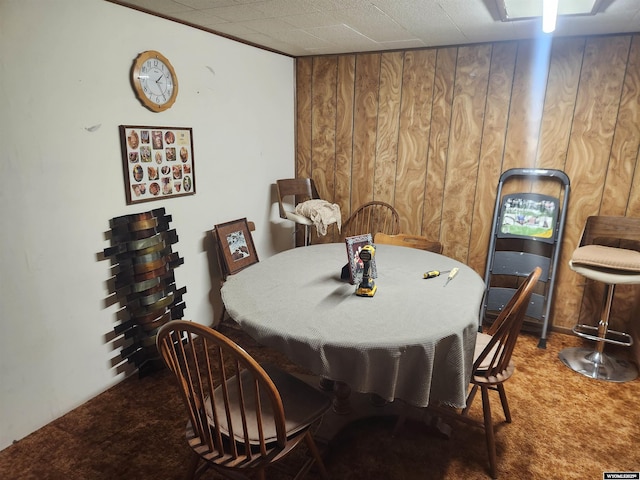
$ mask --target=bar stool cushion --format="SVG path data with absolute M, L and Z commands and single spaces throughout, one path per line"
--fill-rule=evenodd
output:
M 287 213 L 287 217 L 299 223 L 312 224 L 316 227 L 318 235 L 324 236 L 327 232 L 327 226 L 336 223 L 339 232 L 341 229 L 341 212 L 338 204 L 332 204 L 326 200 L 318 199 L 312 199 L 299 203 L 295 208 L 296 219 L 292 218 L 293 214 Z M 309 222 L 310 223 L 303 222 L 302 217 Z
M 635 284 L 640 283 L 640 252 L 626 249 L 597 245 L 587 245 L 578 248 L 574 251 L 570 264 L 571 269 L 588 278 L 608 284 Z
M 286 211 L 285 214 L 287 219 L 288 219 L 297 223 L 305 225 L 313 225 L 313 223 L 310 218 L 306 217 L 306 216 L 295 213 L 294 212 Z

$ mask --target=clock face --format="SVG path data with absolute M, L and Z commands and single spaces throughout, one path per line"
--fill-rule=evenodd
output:
M 170 71 L 164 63 L 158 59 L 149 59 L 142 64 L 141 71 L 139 75 L 140 82 L 145 96 L 158 105 L 162 105 L 168 102 L 172 95 L 174 87 L 173 77 Z
M 159 112 L 167 109 L 173 104 L 176 98 L 178 87 L 174 69 L 166 58 L 159 53 L 154 51 L 148 51 L 139 55 L 134 64 L 132 80 L 138 97 L 145 106 L 154 111 Z

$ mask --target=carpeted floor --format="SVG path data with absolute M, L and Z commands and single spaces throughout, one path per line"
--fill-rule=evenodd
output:
M 497 445 L 499 460 L 499 478 L 538 479 L 601 479 L 605 471 L 640 471 L 640 380 L 620 384 L 597 381 L 573 372 L 558 361 L 558 352 L 565 347 L 579 345 L 579 338 L 560 334 L 550 334 L 546 350 L 537 348 L 537 338 L 522 334 L 514 354 L 516 372 L 506 385 L 514 423 L 500 425 L 497 430 Z M 185 419 L 183 408 L 168 372 L 163 371 L 141 379 L 133 376 L 71 412 L 0 452 L 0 478 L 14 480 L 28 479 L 113 480 L 179 479 L 183 477 L 190 453 L 183 438 Z M 394 438 L 391 434 L 395 421 L 393 417 L 376 417 L 357 421 L 347 426 L 334 438 L 326 452 L 326 465 L 332 478 L 341 480 L 488 479 L 488 463 L 483 431 L 461 424 L 452 424 L 453 432 L 449 439 L 438 437 L 421 422 L 408 422 Z M 285 358 L 261 346 L 228 322 L 221 330 L 243 346 L 259 360 L 275 361 L 296 370 Z M 497 396 L 494 411 L 496 421 L 503 420 Z M 477 415 L 481 412 L 478 397 L 472 412 Z M 313 480 L 320 478 L 313 470 L 306 478 Z M 202 478 L 213 479 L 213 475 L 207 474 Z

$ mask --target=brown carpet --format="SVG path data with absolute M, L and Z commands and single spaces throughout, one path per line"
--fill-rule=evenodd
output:
M 602 479 L 604 471 L 640 471 L 640 380 L 620 384 L 596 381 L 573 372 L 559 362 L 557 354 L 562 348 L 579 345 L 579 338 L 555 333 L 549 336 L 547 349 L 537 349 L 537 338 L 523 333 L 513 354 L 518 369 L 506 385 L 514 422 L 497 428 L 497 443 L 500 478 L 537 479 Z M 108 480 L 121 479 L 178 479 L 183 477 L 190 453 L 183 438 L 185 419 L 183 408 L 168 372 L 163 371 L 141 379 L 132 377 L 0 452 L 0 479 L 28 479 Z M 463 424 L 452 424 L 453 434 L 448 440 L 436 436 L 422 423 L 408 422 L 396 437 L 391 436 L 395 418 L 377 417 L 352 423 L 335 437 L 326 453 L 326 462 L 331 478 L 343 480 L 488 479 L 488 463 L 483 431 Z M 282 356 L 262 347 L 228 322 L 221 330 L 242 345 L 259 360 L 287 362 Z M 496 396 L 494 415 L 497 420 L 503 420 Z M 481 401 L 477 398 L 472 412 L 478 414 Z M 306 478 L 313 480 L 319 478 L 313 470 Z M 213 479 L 214 475 L 208 474 L 202 478 Z

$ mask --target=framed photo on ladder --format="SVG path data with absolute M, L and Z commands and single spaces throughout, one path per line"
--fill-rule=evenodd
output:
M 529 239 L 534 238 L 547 243 L 554 243 L 557 226 L 559 206 L 558 198 L 535 193 L 517 193 L 506 195 L 502 199 L 502 204 L 500 212 L 498 238 L 518 238 Z

